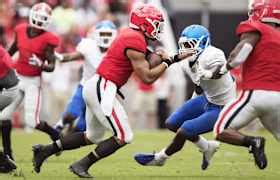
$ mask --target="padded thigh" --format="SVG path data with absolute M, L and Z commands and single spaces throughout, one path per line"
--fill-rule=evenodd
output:
M 185 121 L 193 119 L 197 117 L 198 117 L 205 112 L 205 108 L 207 104 L 207 99 L 202 95 L 201 95 L 187 101 L 178 109 L 173 113 L 172 113 L 166 121 L 166 124 L 169 125 L 179 128 Z

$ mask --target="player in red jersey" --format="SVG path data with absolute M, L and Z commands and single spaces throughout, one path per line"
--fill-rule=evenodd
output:
M 15 39 L 9 50 L 9 55 L 14 55 L 18 50 L 19 56 L 14 65 L 14 67 L 20 80 L 19 86 L 20 92 L 20 97 L 18 103 L 22 102 L 23 98 L 25 98 L 24 104 L 25 112 L 25 123 L 28 127 L 35 128 L 48 134 L 52 140 L 57 140 L 59 137 L 59 133 L 45 122 L 39 119 L 41 107 L 41 76 L 42 72 L 52 72 L 55 67 L 55 62 L 54 49 L 59 45 L 59 38 L 54 34 L 47 31 L 47 27 L 50 21 L 52 11 L 49 5 L 45 3 L 39 3 L 34 5 L 30 11 L 29 20 L 29 24 L 21 24 L 15 27 Z
M 80 132 L 63 137 L 59 140 L 52 144 L 46 145 L 39 145 L 33 146 L 34 155 L 33 156 L 33 164 L 35 172 L 40 172 L 41 165 L 48 157 L 60 151 L 74 149 L 91 144 L 97 144 L 97 147 L 85 157 L 71 165 L 70 170 L 77 175 L 81 177 L 93 177 L 88 173 L 88 169 L 96 162 L 112 154 L 119 149 L 132 141 L 133 134 L 129 124 L 127 115 L 120 101 L 121 96 L 119 90 L 127 81 L 133 72 L 144 82 L 148 84 L 152 83 L 173 63 L 184 57 L 179 55 L 169 58 L 164 52 L 160 53 L 162 58 L 159 63 L 153 62 L 153 68 L 146 59 L 147 51 L 147 40 L 157 40 L 162 30 L 164 21 L 161 11 L 150 5 L 144 5 L 132 10 L 130 20 L 130 27 L 122 29 L 111 45 L 97 70 L 97 72 L 91 79 L 87 81 L 84 87 L 83 94 L 86 104 L 86 133 Z M 111 131 L 113 135 L 105 140 L 104 136 L 105 130 Z
M 264 151 L 265 141 L 264 137 L 254 137 L 241 134 L 238 130 L 257 118 L 259 118 L 265 128 L 269 130 L 274 135 L 277 140 L 280 140 L 280 115 L 279 111 L 280 101 L 280 41 L 280 0 L 254 0 L 249 20 L 240 23 L 237 29 L 237 33 L 240 37 L 240 41 L 230 54 L 227 65 L 221 68 L 221 74 L 241 64 L 242 64 L 242 90 L 238 98 L 234 101 L 226 106 L 220 114 L 219 118 L 215 125 L 214 132 L 218 140 L 231 144 L 249 148 L 249 152 L 253 154 L 257 166 L 261 169 L 266 168 L 267 164 L 266 156 Z
M 4 152 L 0 151 L 0 172 L 6 173 L 11 171 L 17 167 L 12 160 L 11 140 L 10 139 L 12 126 L 11 121 L 13 111 L 9 110 L 13 108 L 14 104 L 13 101 L 17 98 L 18 94 L 18 79 L 16 76 L 14 71 L 11 66 L 12 62 L 11 58 L 4 48 L 0 44 L 0 133 L 1 131 L 0 138 L 2 139 L 2 143 Z

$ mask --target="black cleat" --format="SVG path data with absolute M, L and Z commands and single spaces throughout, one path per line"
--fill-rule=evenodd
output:
M 94 178 L 93 176 L 88 173 L 88 169 L 84 167 L 80 164 L 78 163 L 80 162 L 77 162 L 73 163 L 71 166 L 70 164 L 69 170 L 81 178 Z
M 36 173 L 40 173 L 40 169 L 43 163 L 48 157 L 48 156 L 44 150 L 44 146 L 39 144 L 37 145 L 32 146 L 33 156 L 33 161 L 32 159 L 34 170 Z
M 17 168 L 15 162 L 2 152 L 0 152 L 0 173 L 8 173 L 16 169 Z
M 264 150 L 265 152 L 265 138 L 261 137 L 256 137 L 252 139 L 253 143 L 253 145 L 250 145 L 249 148 L 249 153 L 252 153 L 255 161 L 255 163 L 258 167 L 260 169 L 265 169 L 267 166 L 267 160 Z

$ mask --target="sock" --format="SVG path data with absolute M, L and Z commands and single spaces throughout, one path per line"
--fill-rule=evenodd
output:
M 208 142 L 204 137 L 200 136 L 199 135 L 199 140 L 196 142 L 193 143 L 203 152 L 205 152 L 208 148 Z
M 119 144 L 119 143 L 116 139 L 115 137 L 111 137 L 111 138 L 105 140 L 99 143 L 95 149 L 95 151 L 96 155 L 100 158 L 103 158 L 108 156 L 112 154 L 117 150 L 125 145 L 126 144 Z
M 52 142 L 54 143 L 45 146 L 44 148 L 47 156 L 50 156 L 59 152 L 62 150 L 57 144 L 56 142 Z
M 6 120 L 2 121 L 2 127 L 1 125 L 2 135 L 2 139 L 4 154 L 8 155 L 13 159 L 12 155 L 11 144 L 11 135 L 12 125 L 11 120 Z
M 37 125 L 36 128 L 37 129 L 44 132 L 48 134 L 53 141 L 55 141 L 59 139 L 59 132 L 53 128 L 49 125 L 48 126 L 47 122 L 41 121 L 43 122 L 39 122 L 41 123 Z
M 87 170 L 90 166 L 99 160 L 108 156 L 112 154 L 117 150 L 125 145 L 126 144 L 119 144 L 115 137 L 111 137 L 111 138 L 105 140 L 99 143 L 93 152 L 91 152 L 86 156 L 80 160 L 75 163 L 76 165 L 76 163 L 82 166 Z
M 61 138 L 62 139 L 58 140 L 56 144 L 61 147 L 61 149 L 65 150 L 69 150 L 78 148 L 82 146 L 88 145 L 90 143 L 86 140 L 84 132 L 76 132 L 78 133 L 73 133 Z
M 90 152 L 89 154 L 77 162 L 79 164 L 87 170 L 88 170 L 90 166 L 99 160 L 99 157 L 96 156 L 96 153 Z
M 169 158 L 169 157 L 165 152 L 166 148 L 163 149 L 159 152 L 155 154 L 155 158 L 156 160 L 160 160 Z

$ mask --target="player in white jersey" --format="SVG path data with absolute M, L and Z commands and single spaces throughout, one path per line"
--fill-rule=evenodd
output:
M 223 51 L 210 45 L 210 35 L 208 30 L 204 27 L 200 25 L 191 25 L 184 29 L 179 40 L 180 53 L 186 52 L 195 53 L 191 57 L 181 62 L 181 66 L 192 82 L 192 86 L 188 87 L 194 91 L 194 85 L 200 86 L 203 91 L 203 93 L 187 101 L 166 120 L 166 127 L 177 134 L 175 136 L 170 144 L 159 152 L 154 154 L 145 154 L 141 153 L 135 155 L 135 159 L 140 165 L 157 166 L 162 166 L 169 157 L 182 149 L 186 140 L 193 142 L 203 154 L 203 158 L 201 167 L 204 171 L 208 166 L 212 157 L 220 144 L 216 141 L 209 141 L 202 137 L 201 134 L 211 132 L 220 112 L 225 104 L 234 99 L 236 95 L 235 84 L 233 79 L 229 73 L 225 74 L 221 79 L 215 79 L 212 74 L 219 69 L 222 65 L 226 63 L 226 59 Z
M 83 73 L 82 78 L 73 95 L 68 105 L 66 110 L 63 114 L 62 118 L 56 125 L 56 129 L 61 130 L 66 126 L 68 131 L 86 131 L 85 115 L 86 105 L 83 99 L 82 94 L 84 83 L 94 75 L 104 55 L 117 34 L 117 29 L 115 25 L 110 21 L 106 20 L 97 23 L 93 29 L 89 32 L 87 37 L 82 39 L 80 43 L 77 46 L 75 52 L 66 54 L 62 54 L 56 53 L 57 59 L 61 62 L 66 62 L 84 59 L 83 69 Z M 77 123 L 75 123 L 75 127 L 73 127 L 74 121 L 79 117 Z

